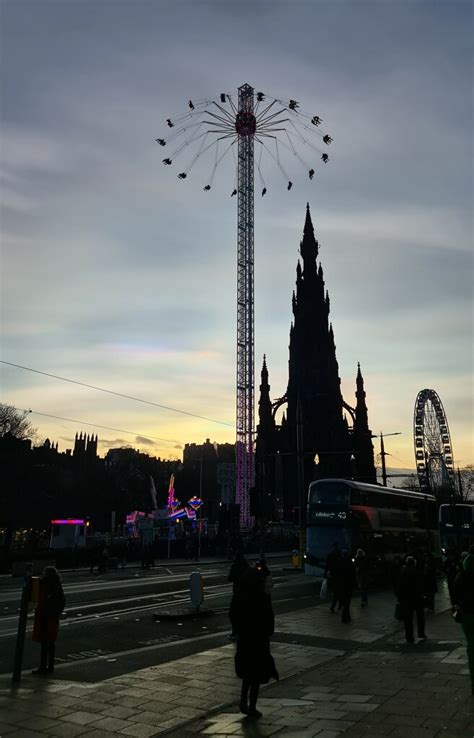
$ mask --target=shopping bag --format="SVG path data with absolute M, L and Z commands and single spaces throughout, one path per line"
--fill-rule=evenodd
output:
M 321 585 L 320 594 L 320 598 L 322 599 L 326 599 L 328 594 L 328 582 L 327 578 L 324 578 Z

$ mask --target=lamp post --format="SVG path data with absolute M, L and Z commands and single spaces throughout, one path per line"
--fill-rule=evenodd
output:
M 198 511 L 198 540 L 197 559 L 199 562 L 201 551 L 201 509 L 202 505 L 200 505 Z M 202 483 L 203 461 L 202 457 L 199 459 L 200 463 L 199 490 L 199 497 L 202 501 Z
M 381 430 L 380 435 L 372 435 L 372 438 L 380 438 L 380 452 L 381 458 L 382 476 L 382 480 L 383 486 L 387 487 L 387 481 L 388 477 L 386 469 L 385 455 L 390 455 L 385 451 L 384 442 L 384 436 Z M 385 437 L 393 436 L 403 434 L 400 432 L 395 432 L 386 434 L 385 433 Z
M 193 496 L 188 502 L 189 506 L 195 511 L 196 515 L 196 522 L 198 530 L 198 537 L 197 554 L 195 560 L 199 562 L 201 551 L 201 529 L 202 519 L 201 510 L 203 502 L 202 501 L 202 494 L 203 458 L 195 460 L 200 462 L 199 483 L 199 497 Z
M 455 495 L 452 490 L 450 493 L 450 503 L 452 515 L 451 514 L 454 536 L 456 551 L 459 547 L 459 540 L 457 524 L 457 513 L 455 499 Z
M 297 400 L 296 425 L 297 466 L 298 503 L 299 505 L 299 539 L 300 561 L 302 561 L 304 545 L 303 518 L 303 510 L 302 510 L 304 495 L 304 474 L 303 451 L 303 429 L 302 408 L 299 394 Z

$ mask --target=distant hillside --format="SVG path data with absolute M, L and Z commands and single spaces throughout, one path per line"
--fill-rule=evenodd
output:
M 403 486 L 409 482 L 411 477 L 416 476 L 416 470 L 407 468 L 395 468 L 387 467 L 388 486 L 399 487 Z M 381 484 L 382 482 L 381 469 L 377 466 L 377 482 Z

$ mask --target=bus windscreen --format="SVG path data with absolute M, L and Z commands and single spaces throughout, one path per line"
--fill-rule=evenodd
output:
M 310 486 L 309 502 L 310 506 L 317 505 L 326 505 L 344 508 L 349 507 L 350 493 L 350 487 L 342 482 L 336 481 L 330 481 L 326 482 L 322 481 Z

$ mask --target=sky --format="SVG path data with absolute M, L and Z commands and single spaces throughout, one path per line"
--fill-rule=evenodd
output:
M 2 0 L 1 177 L 1 359 L 199 415 L 212 420 L 195 418 L 0 364 L 1 401 L 45 415 L 30 415 L 40 437 L 58 441 L 60 450 L 70 447 L 76 431 L 98 432 L 100 453 L 126 443 L 154 455 L 179 459 L 184 442 L 235 441 L 236 199 L 228 197 L 234 185 L 233 160 L 218 167 L 212 192 L 202 192 L 213 160 L 200 163 L 185 182 L 161 163 L 164 151 L 154 139 L 167 133 L 165 120 L 187 110 L 188 99 L 214 98 L 247 82 L 271 96 L 299 100 L 303 110 L 320 116 L 333 138 L 329 161 L 312 181 L 291 155 L 286 163 L 294 184 L 291 192 L 271 161 L 262 164 L 269 194 L 255 201 L 256 374 L 266 353 L 273 397 L 280 397 L 286 389 L 291 298 L 306 205 L 309 201 L 328 289 L 344 398 L 353 405 L 358 360 L 365 379 L 370 426 L 375 433 L 402 433 L 387 440 L 390 467 L 414 468 L 412 427 L 415 398 L 420 390 L 431 387 L 439 394 L 448 417 L 456 466 L 473 463 L 472 56 L 472 3 L 461 0 L 324 1 L 84 0 Z

